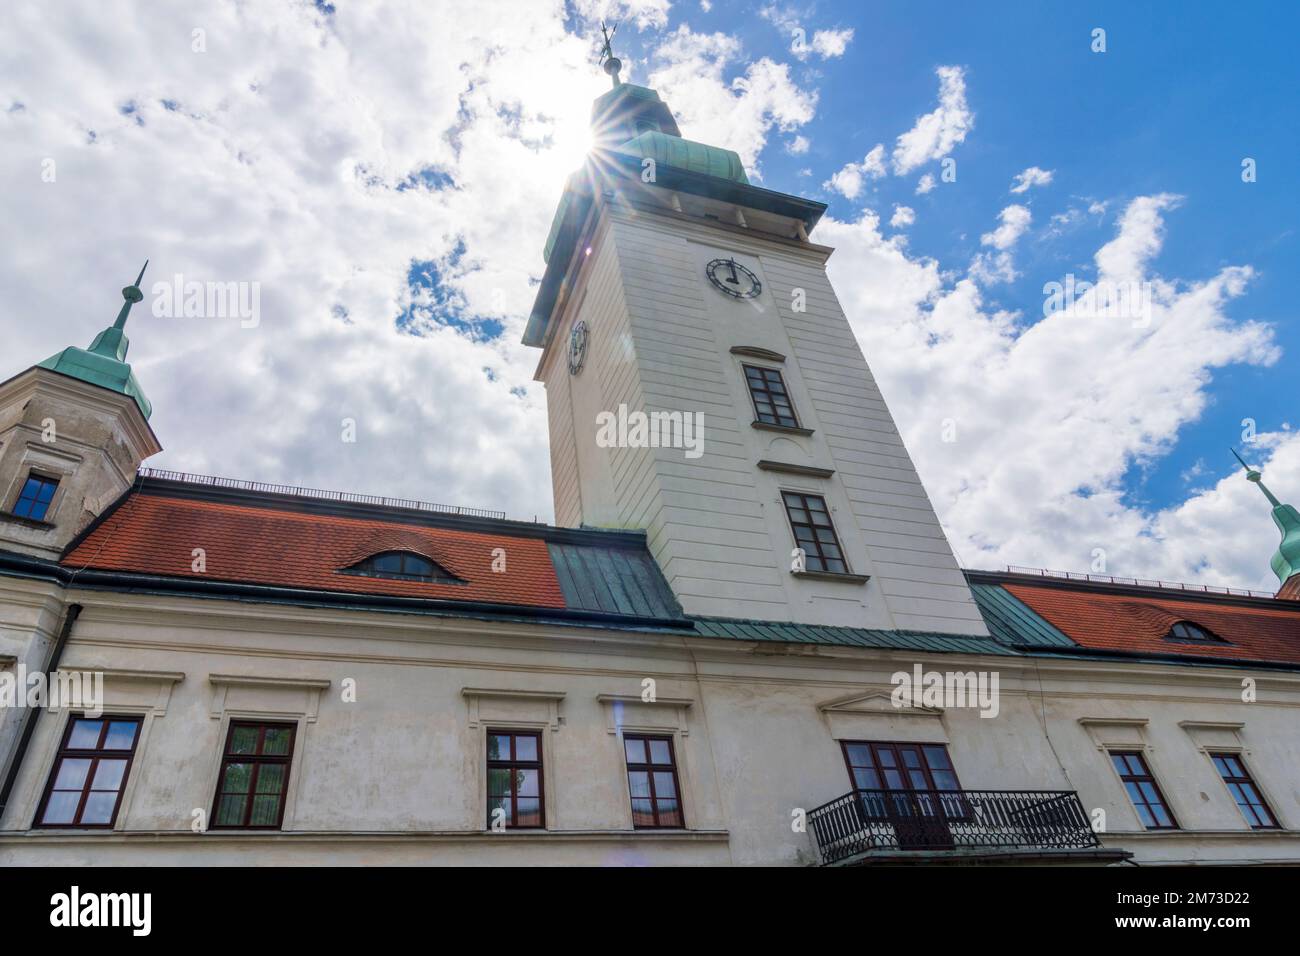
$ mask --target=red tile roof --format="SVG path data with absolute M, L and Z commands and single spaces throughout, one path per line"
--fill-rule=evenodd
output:
M 533 607 L 564 608 L 565 602 L 545 540 L 254 506 L 134 493 L 61 561 L 66 566 L 274 586 L 392 596 L 458 600 Z M 462 585 L 396 580 L 339 573 L 367 556 L 387 550 L 411 550 L 424 555 L 468 583 Z M 207 570 L 199 573 L 192 568 L 195 548 L 203 548 Z M 504 548 L 506 572 L 493 572 L 493 551 Z
M 1006 590 L 1086 649 L 1300 664 L 1300 606 L 1282 603 L 1275 609 L 1225 599 L 1221 600 L 1181 599 L 1152 595 L 1138 591 L 1133 593 L 1091 592 L 1076 586 L 1033 585 L 1002 582 Z M 1228 643 L 1198 644 L 1165 640 L 1173 623 L 1185 620 L 1199 625 Z

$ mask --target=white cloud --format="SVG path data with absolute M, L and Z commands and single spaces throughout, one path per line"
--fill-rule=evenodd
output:
M 759 15 L 770 22 L 791 41 L 790 52 L 803 61 L 814 53 L 823 60 L 843 56 L 854 36 L 854 29 L 848 28 L 815 30 L 810 41 L 806 29 L 801 25 L 799 13 L 791 8 L 769 4 L 759 8 Z
M 892 163 L 895 174 L 903 175 L 927 162 L 945 157 L 963 140 L 973 126 L 974 116 L 966 102 L 964 69 L 954 66 L 941 66 L 936 71 L 940 81 L 939 104 L 935 110 L 918 118 L 912 129 L 899 136 L 892 157 Z
M 890 226 L 895 229 L 904 228 L 915 223 L 915 212 L 911 207 L 895 204 L 893 214 L 890 220 Z
M 918 181 L 915 192 L 918 196 L 926 194 L 934 189 L 936 185 L 935 177 L 930 172 L 922 175 Z
M 787 152 L 793 155 L 801 155 L 807 153 L 810 147 L 810 142 L 804 135 L 797 135 L 787 142 L 786 147 Z
M 981 235 L 981 244 L 1000 250 L 1011 249 L 1028 228 L 1032 220 L 1030 210 L 1025 206 L 1014 204 L 1004 208 L 999 215 L 1000 224 L 994 231 Z
M 1163 279 L 1151 270 L 1171 197 L 1151 196 L 1132 201 L 1121 217 L 1115 236 L 1097 254 L 1098 265 L 1113 276 L 1134 275 L 1153 284 L 1152 322 L 1144 328 L 1127 320 L 1042 314 L 1040 302 L 1025 303 L 1024 315 L 990 309 L 972 278 L 948 279 L 932 259 L 910 259 L 902 246 L 881 236 L 876 217 L 865 215 L 856 223 L 825 220 L 816 239 L 838 249 L 830 261 L 831 277 L 961 561 L 972 568 L 1014 564 L 1086 570 L 1101 547 L 1111 574 L 1275 588 L 1266 562 L 1278 539 L 1262 497 L 1223 461 L 1214 470 L 1226 478 L 1166 509 L 1150 509 L 1125 497 L 1124 475 L 1131 467 L 1159 460 L 1209 404 L 1213 370 L 1236 363 L 1270 364 L 1280 355 L 1267 326 L 1228 318 L 1227 304 L 1244 293 L 1252 274 L 1248 267 L 1230 266 L 1202 279 Z M 1300 438 L 1289 432 L 1261 438 L 1260 457 L 1276 490 L 1300 487 Z M 944 442 L 944 420 L 956 421 L 956 442 Z
M 816 92 L 803 89 L 790 78 L 788 64 L 779 64 L 765 57 L 748 64 L 743 73 L 728 82 L 725 78 L 727 69 L 742 57 L 741 41 L 725 33 L 699 34 L 682 25 L 667 35 L 656 51 L 649 82 L 674 109 L 685 136 L 737 151 L 751 176 L 761 176 L 757 157 L 773 129 L 790 134 L 813 118 L 817 100 Z
M 1033 187 L 1051 184 L 1053 177 L 1053 170 L 1044 170 L 1036 166 L 1032 166 L 1016 175 L 1010 190 L 1013 194 L 1023 193 Z
M 823 184 L 824 188 L 835 190 L 849 199 L 854 199 L 860 194 L 867 179 L 880 179 L 886 175 L 883 145 L 877 144 L 864 158 L 860 163 L 848 163 Z
M 634 22 L 639 29 L 662 28 L 667 25 L 672 0 L 575 0 L 574 6 L 579 15 L 589 21 L 596 22 L 603 20 L 613 23 Z M 702 4 L 703 8 L 707 13 L 709 6 Z
M 850 28 L 830 30 L 819 30 L 814 33 L 811 46 L 813 51 L 823 59 L 835 58 L 843 55 L 854 36 L 854 30 Z

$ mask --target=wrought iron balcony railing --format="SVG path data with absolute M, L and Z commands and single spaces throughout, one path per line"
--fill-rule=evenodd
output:
M 808 818 L 824 864 L 830 864 L 870 851 L 952 851 L 973 849 L 1036 850 L 1086 849 L 1101 846 L 1081 803 L 1074 791 L 938 791 L 860 790 L 840 797 L 810 812 Z

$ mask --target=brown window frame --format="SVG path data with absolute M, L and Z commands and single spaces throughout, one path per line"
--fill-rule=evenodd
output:
M 1270 830 L 1281 829 L 1280 823 L 1245 764 L 1240 753 L 1217 751 L 1206 751 L 1217 772 L 1242 815 L 1253 830 Z M 1244 807 L 1241 797 L 1232 789 L 1235 785 L 1240 792 L 1243 787 L 1248 787 L 1257 800 L 1252 803 L 1248 798 Z M 1252 822 L 1251 817 L 1247 815 L 1245 807 L 1249 807 L 1256 817 L 1265 817 L 1269 822 L 1259 824 Z M 1242 773 L 1229 775 L 1226 764 L 1231 760 Z M 1226 765 L 1221 768 L 1220 760 Z
M 487 729 L 484 741 L 486 762 L 485 786 L 487 803 L 487 826 L 490 831 L 493 826 L 491 801 L 495 799 L 509 799 L 510 813 L 504 828 L 510 830 L 546 829 L 546 813 L 543 733 L 539 730 L 501 727 Z M 494 795 L 491 791 L 491 770 L 536 770 L 538 789 L 537 824 L 517 824 L 519 794 L 517 790 L 517 779 L 512 774 L 509 795 Z M 511 738 L 509 758 L 491 758 L 486 749 L 492 736 Z M 532 737 L 536 742 L 536 760 L 522 760 L 518 758 L 516 740 L 520 737 Z M 532 799 L 530 795 L 525 795 L 525 799 Z
M 852 575 L 852 569 L 846 557 L 835 527 L 829 504 L 823 495 L 781 489 L 780 494 L 796 547 L 803 550 L 805 558 L 805 570 L 828 574 Z M 829 557 L 824 550 L 825 544 L 817 536 L 817 530 L 829 530 L 838 557 Z M 800 540 L 798 528 L 807 528 L 811 531 L 812 541 Z M 796 507 L 808 515 L 808 522 L 798 521 L 791 507 Z M 823 526 L 815 523 L 813 517 L 815 513 L 825 514 L 827 524 Z M 807 502 L 814 499 L 821 502 L 822 510 L 811 508 Z M 836 561 L 842 566 L 837 569 L 829 567 L 829 561 Z M 790 501 L 791 497 L 801 499 L 798 505 L 792 506 Z M 819 565 L 814 567 L 814 560 Z
M 112 829 L 115 825 L 141 736 L 144 718 L 140 715 L 104 713 L 97 717 L 89 717 L 82 713 L 72 713 L 67 722 L 33 824 L 33 829 Z M 44 816 L 54 792 L 59 773 L 66 759 L 89 759 L 91 763 L 86 773 L 81 789 L 81 796 L 71 822 L 44 822 Z M 101 759 L 125 759 L 126 763 L 116 791 L 117 796 L 108 823 L 80 823 L 93 785 Z M 103 748 L 110 726 L 114 722 L 129 722 L 135 725 L 131 748 L 127 750 L 107 750 Z M 78 721 L 103 722 L 94 748 L 71 748 L 69 744 Z M 67 790 L 58 792 L 75 792 Z
M 1144 753 L 1138 750 L 1127 750 L 1120 749 L 1106 751 L 1117 773 L 1144 829 L 1149 830 L 1176 830 L 1181 829 L 1172 808 L 1156 780 Z M 1159 807 L 1169 819 L 1169 824 L 1161 824 L 1158 817 L 1151 809 L 1153 805 L 1142 789 L 1142 784 L 1149 784 L 1157 799 Z M 1126 768 L 1128 758 L 1136 759 L 1143 773 L 1137 774 L 1121 769 L 1115 762 L 1116 756 L 1125 758 Z M 1144 807 L 1155 825 L 1148 826 L 1143 819 L 1142 812 Z M 1130 786 L 1136 787 L 1142 797 L 1140 801 L 1135 798 Z
M 781 370 L 741 362 L 743 373 L 757 421 L 763 424 L 786 428 L 801 428 L 800 420 Z M 788 410 L 788 421 L 781 420 L 782 416 L 775 398 L 778 394 L 782 397 Z M 760 400 L 772 409 L 769 420 L 759 408 Z M 772 391 L 772 375 L 780 386 L 780 393 Z M 759 380 L 756 384 L 750 373 L 756 374 Z
M 686 825 L 681 783 L 676 763 L 674 738 L 669 734 L 624 733 L 621 738 L 628 782 L 634 829 L 685 829 Z M 662 798 L 656 794 L 654 774 L 665 772 L 671 772 L 677 807 L 678 823 L 662 823 L 659 804 Z M 646 772 L 649 786 L 652 824 L 637 824 L 636 801 L 648 798 L 636 798 L 632 792 L 631 775 L 635 772 Z M 650 744 L 653 740 L 668 743 L 669 764 L 654 763 L 651 759 Z M 627 740 L 643 741 L 646 762 L 632 762 L 627 756 Z
M 293 721 L 246 719 L 232 719 L 228 727 L 209 820 L 208 829 L 233 830 L 278 830 L 282 828 L 296 744 L 298 724 Z M 232 764 L 251 763 L 255 767 L 249 781 L 248 790 L 244 792 L 247 798 L 241 823 L 218 823 L 227 767 Z M 284 770 L 275 823 L 255 825 L 250 823 L 262 765 L 282 765 Z M 256 750 L 252 753 L 231 753 L 235 730 L 249 727 L 259 728 Z M 288 729 L 290 733 L 287 754 L 263 754 L 267 729 Z

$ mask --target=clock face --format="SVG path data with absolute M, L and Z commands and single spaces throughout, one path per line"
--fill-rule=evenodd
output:
M 706 274 L 711 283 L 723 293 L 738 299 L 758 297 L 762 289 L 761 283 L 755 273 L 732 258 L 723 259 L 719 258 L 709 262 L 706 267 Z
M 568 367 L 571 374 L 576 375 L 582 370 L 585 360 L 588 336 L 588 329 L 585 321 L 578 321 L 573 328 L 570 338 L 568 357 Z

